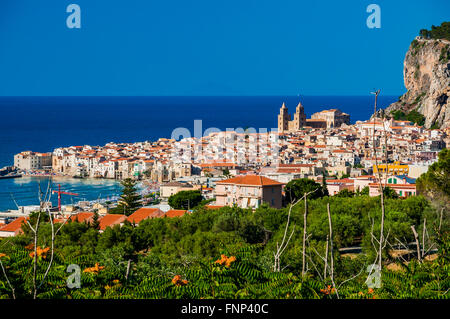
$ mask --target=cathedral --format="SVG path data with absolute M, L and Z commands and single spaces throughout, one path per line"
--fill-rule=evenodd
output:
M 338 127 L 344 124 L 350 124 L 350 115 L 337 109 L 324 110 L 313 114 L 310 119 L 306 119 L 306 116 L 304 112 L 304 108 L 300 102 L 297 106 L 294 114 L 294 118 L 292 119 L 284 102 L 278 116 L 278 132 L 283 133 L 290 132 L 294 132 L 306 127 L 306 128 L 321 129 L 328 129 Z
M 278 132 L 291 132 L 296 131 L 306 126 L 306 116 L 304 112 L 304 108 L 300 102 L 297 106 L 295 114 L 294 115 L 294 119 L 292 120 L 287 108 L 286 107 L 284 102 L 280 109 L 280 113 L 278 116 Z

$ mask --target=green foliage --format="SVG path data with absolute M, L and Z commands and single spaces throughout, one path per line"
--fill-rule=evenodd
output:
M 392 111 L 393 118 L 396 120 L 406 120 L 415 123 L 417 123 L 417 125 L 423 126 L 425 122 L 425 117 L 420 113 L 416 110 L 413 110 L 408 113 L 407 114 L 400 110 L 395 110 L 397 111 Z M 418 97 L 414 103 L 417 104 L 420 100 L 421 96 L 418 96 Z
M 450 47 L 447 43 L 447 45 L 441 49 L 439 60 L 442 63 L 447 63 L 450 59 Z
M 388 186 L 387 186 L 383 188 L 383 194 L 385 198 L 395 199 L 399 197 L 399 195 L 395 192 L 396 191 Z
M 99 298 L 316 298 L 329 299 L 337 298 L 329 278 L 322 279 L 323 261 L 317 254 L 325 255 L 326 238 L 329 233 L 327 207 L 329 203 L 334 232 L 333 245 L 336 284 L 340 298 L 445 298 L 450 287 L 449 271 L 450 239 L 445 222 L 441 230 L 430 232 L 439 248 L 438 257 L 435 261 L 418 264 L 412 262 L 397 273 L 383 268 L 381 288 L 371 292 L 364 283 L 366 266 L 374 262 L 370 233 L 379 234 L 380 212 L 380 197 L 359 196 L 345 197 L 334 196 L 309 199 L 307 220 L 308 230 L 308 275 L 301 277 L 301 261 L 304 206 L 300 203 L 292 208 L 288 233 L 294 230 L 290 243 L 281 258 L 283 272 L 273 272 L 273 253 L 283 238 L 289 209 L 274 209 L 265 204 L 255 210 L 229 207 L 213 210 L 199 206 L 191 213 L 179 218 L 157 218 L 145 220 L 138 225 L 125 224 L 98 233 L 93 224 L 70 222 L 64 225 L 56 237 L 54 265 L 38 292 L 38 298 L 63 298 L 76 299 Z M 385 231 L 392 237 L 408 242 L 414 240 L 410 225 L 416 225 L 418 233 L 425 217 L 428 225 L 438 225 L 439 217 L 423 196 L 415 196 L 405 199 L 386 199 Z M 18 298 L 30 298 L 32 289 L 32 259 L 26 246 L 33 242 L 31 234 L 26 232 L 22 235 L 4 239 L 0 243 L 0 257 Z M 67 267 L 71 264 L 79 264 L 81 271 L 81 289 L 67 289 Z M 49 247 L 50 225 L 44 220 L 40 225 L 38 246 Z M 352 259 L 340 255 L 339 248 L 359 245 L 362 239 L 363 253 Z M 12 298 L 12 291 L 0 272 L 0 298 Z M 38 277 L 42 278 L 49 260 L 48 255 L 38 259 Z M 394 261 L 385 254 L 386 264 Z M 234 255 L 235 261 L 223 262 Z M 128 261 L 131 266 L 127 277 Z
M 366 186 L 360 191 L 360 195 L 363 196 L 368 196 L 370 191 L 370 188 L 367 186 Z
M 430 166 L 427 172 L 421 175 L 416 181 L 417 185 L 419 191 L 425 193 L 425 194 L 440 193 L 448 197 L 450 196 L 450 151 L 449 149 L 443 149 L 438 155 L 438 161 Z
M 314 199 L 322 197 L 327 193 L 327 189 L 322 185 L 314 181 L 307 178 L 300 179 L 296 179 L 291 181 L 287 184 L 285 188 L 286 198 L 287 202 L 294 202 L 303 197 L 305 193 L 310 193 L 308 192 L 316 191 L 308 196 L 309 199 Z
M 431 30 L 424 29 L 420 30 L 420 36 L 421 36 L 426 39 L 445 39 L 449 41 L 450 41 L 450 22 L 442 22 L 440 26 L 436 26 L 432 25 Z
M 193 190 L 191 191 L 181 191 L 169 197 L 168 202 L 171 207 L 177 209 L 190 209 L 197 206 L 198 205 L 202 202 L 203 198 L 200 191 L 198 190 Z
M 347 189 L 344 189 L 342 190 L 337 194 L 334 196 L 341 197 L 354 197 L 355 195 L 356 194 L 352 191 Z

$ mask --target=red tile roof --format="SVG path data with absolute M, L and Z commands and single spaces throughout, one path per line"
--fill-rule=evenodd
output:
M 9 232 L 13 232 L 15 233 L 21 230 L 22 224 L 23 223 L 25 222 L 25 217 L 19 217 L 10 223 L 5 225 L 0 228 L 0 231 Z
M 331 179 L 325 181 L 328 183 L 354 183 L 354 179 L 345 178 L 343 179 Z
M 82 222 L 88 222 L 93 218 L 94 214 L 95 213 L 89 212 L 80 212 L 79 214 L 73 215 L 69 217 L 69 220 L 73 222 L 73 221 Z
M 254 175 L 241 175 L 232 178 L 216 182 L 216 184 L 235 184 L 244 185 L 261 186 L 265 186 L 284 185 L 284 184 L 268 178 L 262 176 Z
M 141 221 L 150 218 L 160 217 L 163 213 L 160 209 L 156 208 L 140 208 L 127 218 L 127 220 L 131 223 L 139 224 Z
M 108 227 L 116 225 L 121 223 L 126 220 L 127 217 L 125 215 L 115 214 L 107 214 L 101 218 L 100 219 L 99 221 L 101 230 L 105 230 Z

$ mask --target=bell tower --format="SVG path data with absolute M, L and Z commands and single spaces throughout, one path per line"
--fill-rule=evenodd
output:
M 289 121 L 291 120 L 291 116 L 288 114 L 288 110 L 285 105 L 285 103 L 283 103 L 281 109 L 280 107 L 280 112 L 278 116 L 278 132 L 283 133 L 281 132 L 285 132 L 289 130 Z
M 306 126 L 306 116 L 304 112 L 304 108 L 300 102 L 299 103 L 296 108 L 296 111 L 294 115 L 294 130 L 298 130 Z

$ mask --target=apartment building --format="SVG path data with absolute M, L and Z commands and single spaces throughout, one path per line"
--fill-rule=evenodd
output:
M 52 166 L 52 153 L 39 153 L 30 151 L 26 151 L 15 155 L 14 158 L 14 166 L 20 169 L 25 170 L 36 170 L 41 169 Z

